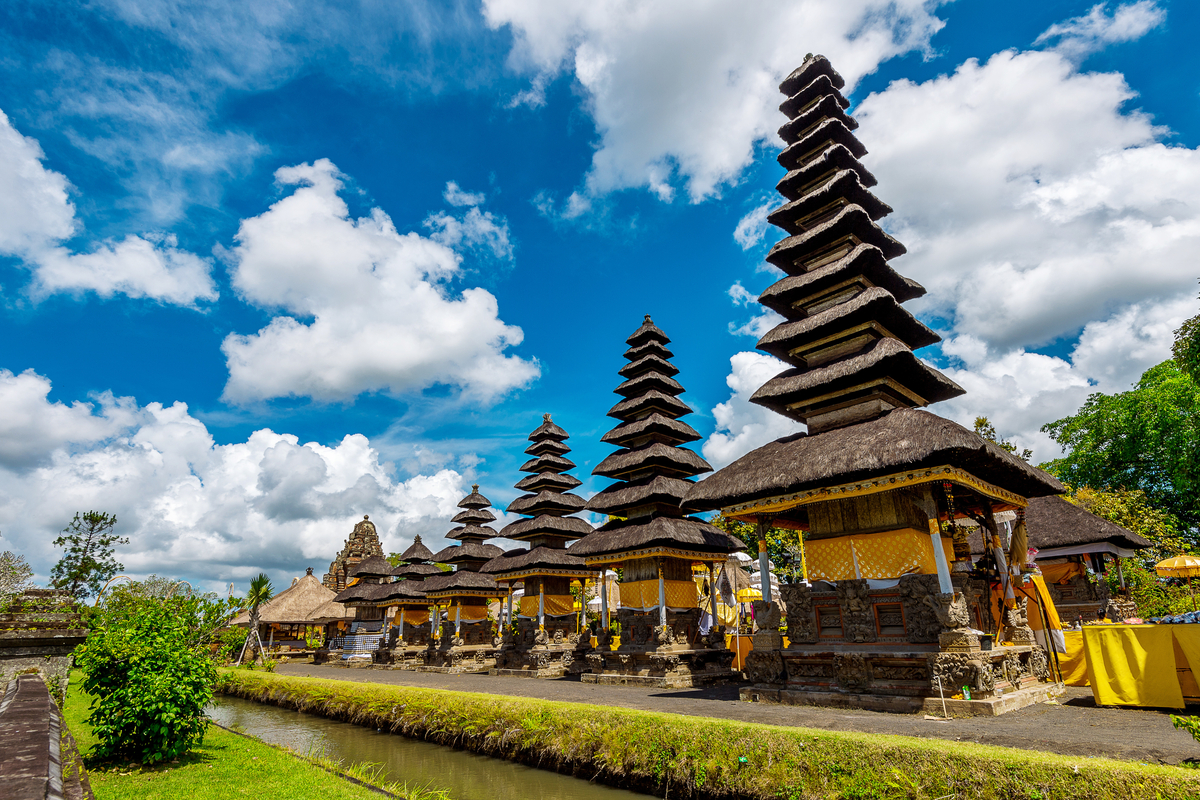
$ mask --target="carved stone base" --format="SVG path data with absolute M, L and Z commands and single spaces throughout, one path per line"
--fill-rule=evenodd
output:
M 448 674 L 485 673 L 495 667 L 495 649 L 490 645 L 469 645 L 451 644 L 447 641 L 447 646 L 422 650 L 422 664 L 411 668 L 415 671 Z
M 752 635 L 752 639 L 754 650 L 758 651 L 773 650 L 781 650 L 783 647 L 783 635 L 777 631 L 761 631 Z
M 511 646 L 503 648 L 496 654 L 496 666 L 490 670 L 490 674 L 517 677 L 558 678 L 571 674 L 576 676 L 588 668 L 585 657 L 588 651 L 573 634 L 571 638 L 559 645 L 536 646 L 531 649 L 521 649 Z
M 615 685 L 632 685 L 662 688 L 683 688 L 715 685 L 742 680 L 740 674 L 731 669 L 733 653 L 725 649 L 638 650 L 623 647 L 615 651 L 601 653 L 593 651 L 585 655 L 589 671 L 581 675 L 582 682 Z
M 964 631 L 944 631 L 939 636 L 939 647 L 944 652 L 972 652 L 981 650 L 980 639 L 978 635 Z

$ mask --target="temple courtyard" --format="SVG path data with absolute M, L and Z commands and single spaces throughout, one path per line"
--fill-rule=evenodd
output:
M 584 683 L 576 679 L 543 680 L 474 674 L 441 674 L 394 670 L 356 669 L 295 663 L 278 665 L 280 675 L 397 685 L 580 703 L 765 724 L 964 741 L 1067 755 L 1112 757 L 1149 763 L 1176 764 L 1196 757 L 1196 745 L 1189 733 L 1173 729 L 1169 711 L 1097 707 L 1089 688 L 1068 687 L 1058 704 L 1038 704 L 984 720 L 977 717 L 935 721 L 920 715 L 802 706 L 786 706 L 740 702 L 737 685 L 675 690 Z

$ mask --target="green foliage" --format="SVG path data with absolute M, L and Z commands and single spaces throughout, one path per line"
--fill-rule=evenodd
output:
M 249 610 L 250 631 L 259 631 L 261 623 L 259 610 L 261 605 L 269 601 L 273 596 L 273 588 L 268 576 L 264 573 L 260 573 L 252 579 L 245 600 L 246 605 Z M 259 656 L 259 642 L 256 637 L 251 637 L 249 646 L 251 663 Z
M 202 742 L 208 723 L 204 710 L 210 701 L 217 670 L 209 648 L 232 611 L 232 603 L 189 593 L 160 597 L 139 584 L 114 588 L 90 614 L 88 641 L 76 651 L 76 660 L 84 675 L 83 688 L 93 699 L 88 720 L 98 740 L 93 754 L 100 760 L 124 760 L 153 764 L 179 757 Z
M 1175 332 L 1175 339 L 1172 350 L 1173 359 L 1182 371 L 1190 376 L 1195 383 L 1200 384 L 1200 313 L 1184 322 Z
M 0 552 L 0 596 L 19 594 L 33 585 L 29 582 L 34 572 L 23 556 L 9 551 Z
M 803 560 L 802 535 L 800 531 L 784 528 L 770 527 L 765 540 L 769 559 L 775 565 L 774 574 L 780 581 L 791 582 L 803 578 L 802 558 Z M 709 523 L 742 540 L 746 544 L 748 553 L 756 558 L 758 553 L 758 533 L 756 525 L 717 514 Z
M 1151 541 L 1155 546 L 1139 552 L 1138 558 L 1146 568 L 1152 569 L 1158 561 L 1189 551 L 1192 541 L 1181 532 L 1182 525 L 1174 516 L 1153 506 L 1142 490 L 1135 489 L 1095 490 L 1085 486 L 1071 492 L 1065 499 L 1100 517 L 1115 523 Z
M 1196 741 L 1200 741 L 1200 717 L 1190 716 L 1181 716 L 1171 714 L 1171 720 L 1174 728 L 1185 730 L 1192 735 Z
M 1120 489 L 1141 490 L 1151 505 L 1176 517 L 1187 531 L 1188 542 L 1194 544 L 1200 524 L 1200 386 L 1171 360 L 1147 370 L 1132 390 L 1112 395 L 1097 393 L 1090 396 L 1077 414 L 1050 423 L 1041 428 L 1067 451 L 1064 456 L 1041 466 L 1069 484 L 1109 491 Z
M 1134 601 L 1140 616 L 1145 618 L 1184 613 L 1193 609 L 1191 593 L 1185 580 L 1159 578 L 1152 568 L 1147 568 L 1132 558 L 1122 561 L 1122 570 L 1130 599 Z M 1112 569 L 1107 572 L 1107 580 L 1110 591 L 1115 597 L 1121 587 L 1117 570 Z
M 1016 445 L 1000 438 L 992 424 L 985 415 L 974 419 L 974 432 L 983 438 L 996 444 L 1006 451 L 1027 462 L 1032 456 L 1032 450 L 1026 448 L 1018 452 Z
M 54 542 L 55 547 L 66 547 L 64 555 L 51 571 L 50 575 L 53 587 L 67 592 L 74 597 L 81 599 L 99 594 L 105 583 L 115 576 L 124 566 L 113 558 L 113 546 L 127 544 L 129 539 L 113 534 L 117 520 L 115 516 L 102 512 L 89 511 L 83 514 L 77 512 L 73 521 Z

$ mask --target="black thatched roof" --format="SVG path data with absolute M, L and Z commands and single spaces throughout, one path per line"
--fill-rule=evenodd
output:
M 455 570 L 457 571 L 427 578 L 423 583 L 426 596 L 448 593 L 458 590 L 492 590 L 501 595 L 505 593 L 504 589 L 498 586 L 492 576 L 478 572 L 466 570 Z M 502 551 L 498 548 L 493 548 L 498 556 Z
M 669 377 L 676 375 L 679 371 L 676 367 L 664 358 L 654 354 L 649 354 L 630 363 L 618 370 L 618 374 L 628 379 L 646 372 L 656 372 Z
M 423 582 L 411 581 L 392 582 L 394 583 L 372 584 L 357 584 L 347 588 L 335 596 L 334 601 L 345 605 L 376 604 L 391 600 L 408 599 L 421 599 L 424 595 Z
M 830 264 L 811 271 L 784 278 L 767 288 L 758 298 L 759 303 L 782 314 L 791 313 L 795 303 L 806 298 L 817 298 L 859 276 L 869 282 L 863 285 L 864 290 L 873 284 L 891 293 L 899 303 L 925 295 L 925 289 L 919 284 L 899 274 L 889 266 L 882 252 L 874 246 L 863 244 L 856 247 L 846 256 Z
M 674 357 L 673 353 L 661 343 L 657 341 L 648 341 L 643 344 L 630 348 L 624 352 L 624 357 L 631 362 L 635 362 L 644 358 L 649 355 L 653 355 L 663 359 L 670 359 Z
M 571 451 L 571 448 L 562 441 L 553 439 L 544 439 L 535 442 L 525 448 L 524 453 L 534 456 L 548 455 L 563 456 Z
M 523 519 L 505 526 L 501 531 L 501 535 L 506 538 L 520 540 L 532 537 L 539 534 L 565 538 L 576 538 L 587 535 L 593 530 L 591 525 L 585 520 L 575 517 L 547 515 L 540 515 L 533 518 Z
M 392 574 L 393 566 L 385 559 L 378 556 L 372 556 L 357 563 L 352 570 L 348 573 L 349 577 L 387 577 Z
M 877 178 L 858 161 L 848 149 L 838 143 L 825 148 L 815 159 L 809 161 L 802 167 L 788 171 L 776 186 L 777 191 L 784 197 L 790 200 L 801 198 L 808 192 L 820 186 L 832 177 L 836 170 L 853 170 L 859 177 L 862 186 L 869 188 L 878 184 Z
M 651 390 L 641 395 L 624 400 L 616 404 L 607 412 L 607 416 L 627 421 L 651 411 L 657 411 L 665 416 L 675 418 L 691 413 L 691 409 L 686 404 L 674 397 L 655 390 Z
M 767 216 L 768 222 L 787 231 L 791 235 L 800 235 L 826 219 L 831 218 L 838 208 L 855 205 L 863 209 L 872 220 L 877 220 L 891 213 L 893 209 L 873 195 L 862 183 L 857 173 L 851 170 L 842 170 L 823 183 L 819 188 L 774 209 Z
M 570 554 L 567 549 L 539 546 L 528 550 L 523 548 L 509 551 L 483 565 L 480 571 L 502 578 L 505 574 L 519 571 L 524 572 L 540 568 L 586 570 L 587 566 L 583 559 Z
M 776 243 L 765 259 L 786 272 L 793 272 L 795 264 L 802 263 L 805 257 L 847 237 L 852 237 L 858 242 L 867 243 L 878 247 L 889 260 L 907 252 L 906 248 L 881 229 L 861 206 L 850 205 L 845 207 L 832 218 L 798 235 L 790 236 Z
M 470 524 L 455 528 L 445 534 L 446 538 L 458 540 L 466 543 L 473 540 L 483 540 L 497 536 L 496 530 L 490 527 Z
M 645 315 L 643 324 L 632 334 L 627 338 L 626 343 L 632 347 L 638 347 L 652 341 L 664 345 L 669 344 L 671 340 L 667 337 L 665 333 L 655 325 L 649 315 Z
M 1049 474 L 1030 465 L 956 423 L 920 409 L 897 409 L 880 418 L 814 435 L 798 434 L 777 440 L 750 453 L 691 487 L 681 506 L 687 512 L 714 510 L 736 504 L 798 491 L 866 479 L 913 469 L 949 464 L 965 470 L 979 478 L 1025 497 L 1037 497 L 1064 492 L 1062 484 Z
M 668 395 L 675 396 L 684 393 L 684 387 L 672 378 L 657 372 L 650 371 L 629 379 L 619 385 L 613 392 L 626 398 L 640 395 L 650 390 L 658 391 Z
M 815 151 L 830 144 L 838 144 L 843 146 L 858 159 L 867 153 L 866 148 L 856 139 L 851 131 L 838 119 L 828 119 L 823 121 L 798 140 L 786 146 L 777 157 L 777 161 L 787 169 L 795 169 L 804 166 Z
M 507 508 L 507 512 L 529 515 L 535 515 L 549 513 L 568 514 L 582 511 L 587 503 L 577 495 L 547 490 L 534 495 L 524 495 L 514 500 Z
M 675 546 L 708 553 L 725 554 L 744 549 L 745 545 L 741 540 L 699 519 L 691 518 L 654 517 L 649 519 L 619 520 L 611 522 L 570 546 L 567 550 L 573 555 L 584 557 L 617 554 L 622 552 L 659 546 Z
M 496 520 L 495 516 L 488 508 L 468 508 L 454 516 L 451 521 L 455 523 L 471 525 L 481 525 Z
M 604 435 L 600 441 L 623 447 L 629 447 L 652 441 L 681 444 L 700 440 L 702 437 L 688 424 L 657 413 L 653 413 L 648 416 L 620 424 Z
M 429 563 L 409 563 L 396 568 L 393 572 L 393 576 L 400 577 L 415 581 L 419 581 L 430 575 L 441 574 L 441 569 Z
M 519 467 L 519 471 L 532 473 L 551 472 L 564 472 L 575 468 L 576 465 L 570 460 L 559 456 L 549 455 L 542 455 L 523 464 Z
M 1032 499 L 1026 511 L 1026 522 L 1030 546 L 1040 549 L 1064 547 L 1102 542 L 1109 542 L 1121 548 L 1136 550 L 1150 547 L 1154 544 L 1141 536 L 1117 524 L 1102 518 L 1060 497 L 1050 496 Z
M 787 108 L 800 110 L 807 107 L 815 101 L 823 101 L 827 96 L 838 104 L 843 110 L 849 107 L 850 103 L 840 92 L 828 75 L 819 75 L 791 95 L 785 102 Z M 794 135 L 785 137 L 781 127 L 780 134 L 787 142 L 795 141 L 800 131 L 794 131 Z M 790 124 L 791 120 L 784 124 L 785 129 Z M 791 116 L 788 112 L 784 111 L 785 115 Z M 785 107 L 781 103 L 781 110 Z
M 825 56 L 818 54 L 808 54 L 801 65 L 788 75 L 779 85 L 779 89 L 784 95 L 793 96 L 806 86 L 822 77 L 826 78 L 832 90 L 841 90 L 845 85 L 845 81 L 833 67 L 831 63 Z M 793 114 L 784 111 L 789 117 Z
M 422 543 L 420 535 L 415 536 L 413 544 L 401 554 L 400 560 L 407 562 L 428 562 L 433 560 L 433 553 Z
M 463 508 L 486 508 L 491 505 L 490 501 L 480 493 L 478 484 L 473 484 L 471 493 L 458 503 L 458 507 Z
M 674 475 L 691 476 L 711 471 L 711 466 L 701 457 L 689 450 L 655 442 L 647 446 L 631 450 L 623 449 L 611 454 L 592 470 L 595 475 L 617 478 L 652 466 L 658 468 L 660 472 L 668 472 Z
M 561 427 L 553 423 L 550 413 L 543 414 L 543 423 L 528 436 L 528 440 L 536 442 L 545 440 L 562 441 L 569 438 L 569 434 Z
M 467 560 L 482 561 L 489 560 L 503 551 L 495 545 L 485 544 L 475 541 L 464 541 L 460 544 L 447 547 L 435 554 L 433 561 L 453 564 Z M 497 535 L 495 531 L 491 531 L 492 536 Z
M 582 482 L 578 479 L 570 475 L 551 472 L 541 472 L 525 477 L 514 486 L 519 490 L 527 492 L 539 492 L 545 489 L 555 489 L 559 491 L 567 491 L 579 486 Z
M 653 504 L 661 504 L 677 506 L 693 485 L 691 481 L 660 475 L 650 480 L 633 483 L 618 483 L 591 497 L 586 505 L 589 511 L 605 514 L 613 514 L 625 509 Z
M 844 112 L 849 102 L 838 93 L 830 93 L 813 103 L 796 106 L 805 109 L 778 129 L 780 136 L 787 145 L 800 140 L 806 130 L 825 117 L 839 120 L 852 131 L 858 128 L 858 122 Z M 790 98 L 782 104 L 781 108 L 791 105 L 796 98 Z M 801 93 L 800 98 L 808 93 Z

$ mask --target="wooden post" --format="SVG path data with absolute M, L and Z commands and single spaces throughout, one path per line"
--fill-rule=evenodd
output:
M 513 624 L 513 584 L 511 581 L 507 586 L 508 591 L 507 600 L 507 611 L 506 624 L 510 626 Z
M 398 611 L 400 618 L 398 635 L 402 643 L 403 643 L 405 621 L 404 616 L 405 610 L 402 604 L 398 609 Z
M 439 639 L 440 616 L 440 606 L 435 601 L 435 605 L 432 607 L 431 614 L 431 631 L 430 631 L 432 640 L 435 640 Z
M 659 610 L 660 626 L 665 627 L 667 624 L 667 611 L 665 593 L 665 583 L 662 564 L 662 559 L 658 560 L 658 579 L 659 601 Z
M 601 600 L 602 620 L 604 629 L 607 630 L 610 624 L 609 613 L 607 584 L 608 586 L 607 575 L 607 571 L 606 567 L 602 567 L 601 574 Z
M 719 624 L 719 619 L 717 615 L 717 603 L 718 595 L 715 574 L 715 563 L 709 563 L 709 579 L 710 609 L 712 620 L 712 626 L 715 627 Z

